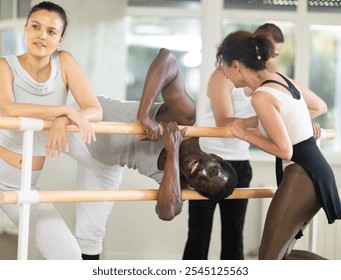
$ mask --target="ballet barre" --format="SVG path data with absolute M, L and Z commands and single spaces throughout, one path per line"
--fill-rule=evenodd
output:
M 0 203 L 20 204 L 20 213 L 19 222 L 17 259 L 22 260 L 27 259 L 28 251 L 29 224 L 30 204 L 35 203 L 60 202 L 113 201 L 156 200 L 157 190 L 128 190 L 106 191 L 39 191 L 31 190 L 31 181 L 33 138 L 35 131 L 48 130 L 52 125 L 53 121 L 45 121 L 40 119 L 28 118 L 0 117 L 0 129 L 6 129 L 19 131 L 23 131 L 23 151 L 22 158 L 21 191 L 0 192 Z M 114 134 L 143 135 L 144 131 L 139 124 L 115 122 L 97 122 L 90 124 L 93 126 L 95 133 L 104 134 Z M 209 137 L 232 138 L 234 137 L 229 128 L 223 127 L 179 126 L 180 129 L 187 127 L 185 136 L 192 137 Z M 265 198 L 274 196 L 276 188 L 237 188 L 227 199 Z M 207 199 L 195 191 L 189 190 L 182 190 L 183 200 Z M 333 130 L 321 129 L 322 134 L 320 139 L 335 139 L 335 133 Z M 70 125 L 66 128 L 68 132 L 77 132 L 80 130 L 74 125 Z M 261 136 L 259 129 L 248 129 L 249 132 Z
M 19 130 L 24 131 L 22 130 L 32 129 L 36 131 L 47 130 L 52 126 L 53 121 L 44 121 L 39 119 L 4 117 L 0 117 L 0 129 Z M 96 122 L 91 124 L 94 129 L 95 133 L 102 134 L 114 134 L 137 135 L 141 135 L 145 134 L 140 125 L 135 123 L 113 122 Z M 179 129 L 188 128 L 184 136 L 193 137 L 208 137 L 231 138 L 235 138 L 228 127 L 191 126 L 185 126 L 179 125 Z M 321 139 L 334 139 L 336 135 L 334 130 L 328 129 L 321 129 Z M 79 132 L 79 128 L 74 125 L 70 125 L 66 128 L 68 132 Z M 248 131 L 254 134 L 262 136 L 257 128 L 248 128 Z
M 81 190 L 71 190 L 49 191 L 39 191 L 33 190 L 25 193 L 20 191 L 12 191 L 0 192 L 0 204 L 12 204 L 35 203 L 53 203 L 76 202 L 96 202 L 119 201 L 152 201 L 157 199 L 157 189 L 131 189 L 127 190 L 89 190 L 85 191 Z M 272 198 L 277 188 L 236 188 L 231 195 L 225 199 L 238 199 L 261 198 Z M 182 200 L 206 200 L 208 199 L 194 190 L 184 189 L 182 192 Z

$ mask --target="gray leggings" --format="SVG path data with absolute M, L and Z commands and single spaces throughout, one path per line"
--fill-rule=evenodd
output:
M 38 249 L 45 259 L 54 260 L 81 260 L 81 251 L 75 238 L 54 206 L 50 203 L 44 204 L 31 204 L 30 213 L 30 222 L 29 239 Z M 20 190 L 21 171 L 11 166 L 0 158 L 0 191 L 16 191 Z M 20 205 L 6 204 L 0 204 L 0 208 L 2 209 L 15 225 L 19 224 Z M 38 189 L 37 185 L 37 181 L 40 175 L 40 171 L 32 171 L 32 189 Z

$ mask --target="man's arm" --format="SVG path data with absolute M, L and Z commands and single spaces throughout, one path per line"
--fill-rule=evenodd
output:
M 146 76 L 137 117 L 138 122 L 147 134 L 139 139 L 146 140 L 146 139 L 157 140 L 161 135 L 161 129 L 160 122 L 165 122 L 174 121 L 182 125 L 194 125 L 196 112 L 195 109 L 195 104 L 191 97 L 187 94 L 180 68 L 174 55 L 169 50 L 162 48 L 154 59 L 149 68 Z M 164 103 L 161 107 L 156 117 L 156 120 L 152 120 L 149 115 L 150 109 L 160 94 L 162 95 Z
M 183 203 L 181 193 L 180 177 L 179 158 L 179 148 L 183 138 L 186 128 L 180 131 L 176 122 L 171 122 L 167 123 L 163 123 L 164 135 L 164 144 L 167 154 L 164 170 L 164 174 L 160 185 L 157 197 L 156 212 L 160 219 L 170 221 L 176 216 L 181 213 Z
M 180 131 L 177 124 L 186 125 L 190 125 L 194 124 L 196 114 L 194 101 L 186 92 L 182 75 L 180 68 L 174 55 L 168 49 L 160 49 L 158 54 L 151 64 L 146 77 L 137 117 L 139 123 L 146 133 L 140 140 L 157 140 L 162 134 L 162 130 L 164 130 L 164 145 L 166 152 L 166 158 L 164 164 L 164 174 L 159 189 L 157 198 L 156 211 L 160 219 L 165 220 L 171 220 L 181 212 L 182 208 L 182 204 L 179 162 L 179 148 L 186 129 Z M 164 102 L 161 106 L 154 120 L 150 118 L 149 113 L 157 98 L 161 94 Z

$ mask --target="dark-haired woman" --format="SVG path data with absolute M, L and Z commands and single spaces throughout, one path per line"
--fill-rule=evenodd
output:
M 95 135 L 89 121 L 100 121 L 102 117 L 102 109 L 88 81 L 73 57 L 67 52 L 58 50 L 63 39 L 67 23 L 67 17 L 62 7 L 50 2 L 41 2 L 33 7 L 28 16 L 25 28 L 25 40 L 27 51 L 20 56 L 10 55 L 0 58 L 0 112 L 1 116 L 37 118 L 47 120 L 54 120 L 54 133 L 40 132 L 35 132 L 32 163 L 32 189 L 38 189 L 37 183 L 47 155 L 55 158 L 55 152 L 61 153 L 61 148 L 68 149 L 65 131 L 65 124 L 74 124 L 80 128 L 83 141 L 88 143 L 95 139 Z M 81 259 L 80 249 L 73 235 L 57 211 L 52 204 L 36 204 L 31 206 L 30 221 L 30 239 L 37 247 L 45 259 Z M 0 130 L 0 190 L 15 191 L 20 190 L 23 133 L 9 130 Z M 20 207 L 16 205 L 0 205 L 1 208 L 15 224 L 18 224 Z M 80 108 L 79 112 L 66 105 L 67 95 L 69 89 Z M 59 127 L 60 133 L 56 132 Z
M 215 209 L 219 205 L 221 225 L 221 242 L 220 259 L 227 260 L 240 260 L 244 259 L 244 238 L 243 233 L 248 201 L 247 199 L 231 199 L 218 201 L 200 200 L 189 200 L 188 238 L 186 242 L 183 259 L 207 259 L 211 240 L 211 235 Z M 217 66 L 209 80 L 207 88 L 207 96 L 209 100 L 203 117 L 198 121 L 198 125 L 207 126 L 218 126 L 223 127 L 234 120 L 234 118 L 243 118 L 249 127 L 256 126 L 258 120 L 251 104 L 251 99 L 249 95 L 253 92 L 248 88 L 235 88 L 232 82 L 224 76 L 224 72 Z M 236 171 L 238 176 L 238 188 L 249 188 L 252 177 L 252 168 L 249 159 L 249 143 L 236 138 L 209 138 L 201 137 L 200 144 L 204 151 L 214 153 L 227 160 L 232 164 Z M 281 51 L 284 41 L 284 37 L 280 28 L 274 24 L 270 23 L 265 23 L 256 29 L 255 34 L 263 34 L 269 38 L 274 46 L 273 53 L 267 62 L 267 68 L 272 70 L 276 68 L 274 63 Z
M 278 188 L 273 198 L 267 214 L 261 243 L 259 251 L 259 259 L 318 259 L 322 257 L 310 252 L 293 250 L 294 241 L 301 236 L 303 230 L 321 207 L 324 209 L 329 223 L 341 218 L 341 206 L 333 171 L 316 145 L 311 124 L 312 119 L 326 112 L 326 105 L 319 97 L 309 90 L 299 85 L 294 81 L 279 73 L 273 73 L 266 68 L 266 63 L 273 51 L 271 42 L 264 36 L 260 35 L 256 36 L 246 31 L 238 31 L 227 36 L 220 45 L 217 54 L 217 58 L 226 76 L 238 87 L 248 86 L 253 90 L 251 101 L 259 119 L 259 128 L 264 138 L 248 132 L 242 120 L 235 120 L 230 126 L 233 134 L 237 137 L 252 144 L 276 157 L 276 173 Z

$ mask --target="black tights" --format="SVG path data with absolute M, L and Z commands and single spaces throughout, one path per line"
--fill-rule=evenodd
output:
M 316 213 L 320 210 L 321 206 L 317 198 L 312 181 L 303 168 L 296 164 L 291 164 L 285 168 L 282 181 L 272 200 L 268 210 L 259 252 L 259 259 L 323 259 L 319 256 L 312 253 L 303 251 L 291 250 L 296 240 L 296 235 L 307 226 Z

